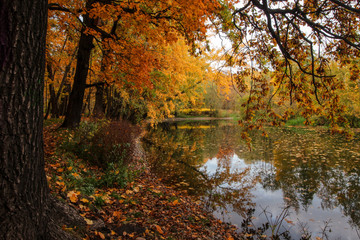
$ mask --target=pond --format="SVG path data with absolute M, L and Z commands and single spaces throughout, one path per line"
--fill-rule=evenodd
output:
M 292 239 L 300 239 L 303 234 L 311 234 L 312 238 L 321 237 L 325 239 L 359 239 L 360 229 L 360 134 L 356 134 L 353 140 L 349 141 L 338 135 L 332 135 L 325 130 L 320 131 L 302 128 L 267 128 L 269 137 L 265 137 L 256 132 L 251 133 L 252 141 L 251 152 L 246 143 L 241 137 L 241 129 L 234 121 L 198 121 L 196 122 L 178 122 L 161 124 L 155 129 L 149 130 L 143 141 L 143 146 L 153 170 L 157 175 L 178 188 L 187 190 L 189 194 L 197 196 L 204 201 L 208 210 L 221 220 L 236 225 L 241 229 L 241 224 L 247 219 L 248 228 L 257 228 L 268 222 L 279 233 L 288 231 Z M 268 229 L 264 234 L 271 234 Z

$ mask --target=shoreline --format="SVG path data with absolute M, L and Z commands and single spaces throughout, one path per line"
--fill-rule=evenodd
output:
M 219 120 L 232 120 L 237 121 L 232 117 L 198 117 L 184 118 L 180 118 L 177 117 L 173 118 L 168 118 L 163 120 L 162 122 L 169 122 L 186 121 L 202 121 Z

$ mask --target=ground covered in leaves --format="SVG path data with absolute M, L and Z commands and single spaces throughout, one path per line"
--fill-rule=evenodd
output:
M 139 240 L 148 239 L 241 239 L 240 235 L 236 232 L 236 228 L 216 219 L 202 208 L 201 202 L 188 196 L 185 192 L 180 192 L 167 185 L 150 172 L 144 159 L 140 157 L 136 158 L 130 165 L 132 175 L 124 186 L 110 184 L 108 178 L 117 174 L 116 169 L 112 172 L 104 172 L 101 168 L 95 167 L 71 153 L 65 151 L 59 147 L 62 142 L 71 135 L 71 130 L 57 129 L 58 125 L 52 124 L 44 128 L 44 144 L 47 176 L 52 194 L 61 201 L 65 202 L 77 210 L 84 220 L 83 224 L 62 226 L 64 230 L 68 231 L 81 239 L 135 239 Z M 97 184 L 99 181 L 106 184 Z

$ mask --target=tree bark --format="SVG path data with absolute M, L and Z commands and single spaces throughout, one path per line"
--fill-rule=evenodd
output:
M 77 62 L 73 85 L 69 100 L 69 103 L 66 112 L 64 121 L 61 127 L 76 127 L 80 123 L 83 103 L 84 95 L 88 73 L 89 66 L 90 62 L 91 52 L 94 47 L 93 42 L 94 37 L 85 33 L 86 27 L 83 27 L 81 34 L 79 43 L 78 47 Z M 93 20 L 89 18 L 88 14 L 83 15 L 84 25 L 87 26 L 91 26 Z
M 47 0 L 1 0 L 0 5 L 0 167 L 0 239 L 13 240 L 31 239 L 40 240 L 64 240 L 79 239 L 79 237 L 63 231 L 60 226 L 70 224 L 83 227 L 87 225 L 77 211 L 62 203 L 50 197 L 44 166 L 43 139 L 43 90 L 45 66 L 45 46 L 47 23 Z
M 98 85 L 100 86 L 96 86 L 95 104 L 94 106 L 93 113 L 94 117 L 100 118 L 104 117 L 105 113 L 104 95 L 104 86 L 102 85 Z
M 1 0 L 0 5 L 0 167 L 0 239 L 47 239 L 47 225 L 45 207 L 49 196 L 49 192 L 44 169 L 42 125 L 43 127 L 43 85 L 45 65 L 45 42 L 47 25 L 47 0 L 30 0 L 26 1 L 16 0 Z
M 50 113 L 50 109 L 51 110 L 52 116 L 58 118 L 58 105 L 56 100 L 55 102 L 55 92 L 54 85 L 55 84 L 51 83 L 49 85 L 49 92 L 50 96 L 49 101 L 47 105 L 46 112 L 44 119 L 46 120 L 48 117 Z M 46 66 L 48 75 L 48 78 L 52 81 L 50 82 L 54 82 L 55 78 L 55 73 L 53 70 L 52 65 L 49 61 Z M 45 103 L 46 105 L 46 100 Z

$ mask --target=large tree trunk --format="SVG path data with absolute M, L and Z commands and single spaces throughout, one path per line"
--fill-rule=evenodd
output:
M 47 17 L 47 0 L 0 0 L 0 167 L 0 239 L 13 240 L 31 240 L 65 240 L 75 239 L 76 237 L 62 230 L 61 225 L 77 225 L 82 227 L 86 225 L 83 219 L 75 210 L 64 204 L 51 198 L 50 196 L 44 168 L 43 139 L 43 90 L 45 63 L 45 44 Z
M 77 63 L 73 86 L 70 96 L 68 106 L 66 111 L 64 123 L 63 122 L 62 127 L 76 127 L 80 123 L 83 103 L 84 95 L 88 73 L 89 66 L 90 62 L 91 52 L 94 46 L 93 41 L 94 37 L 85 33 L 86 28 L 84 27 L 82 30 L 78 47 Z M 84 25 L 89 26 L 93 20 L 89 18 L 88 13 L 83 16 L 84 21 Z
M 26 1 L 16 0 L 1 0 L 0 5 L 0 167 L 0 239 L 46 239 L 47 225 L 45 209 L 49 194 L 44 168 L 42 127 L 43 123 L 43 84 L 45 65 L 45 44 L 47 17 L 47 0 L 30 0 Z

